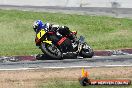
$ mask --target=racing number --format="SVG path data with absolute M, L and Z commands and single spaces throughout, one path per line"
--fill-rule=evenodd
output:
M 46 33 L 44 29 L 42 29 L 37 35 L 38 40 L 39 39 Z

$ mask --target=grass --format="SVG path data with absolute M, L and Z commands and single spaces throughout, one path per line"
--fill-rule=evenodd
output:
M 53 80 L 55 81 L 51 81 L 51 82 L 47 84 L 43 84 L 42 86 L 39 86 L 39 88 L 131 88 L 132 86 L 132 85 L 91 85 L 85 86 L 85 87 L 80 85 L 78 81 L 67 81 L 57 80 Z
M 0 71 L 0 88 L 132 88 L 132 85 L 122 86 L 106 86 L 108 85 L 100 86 L 102 85 L 94 86 L 87 86 L 85 87 L 81 86 L 78 80 L 81 75 L 81 68 L 73 69 L 74 68 L 71 68 L 67 69 L 42 69 L 30 70 L 12 71 Z M 98 80 L 103 79 L 107 80 L 112 79 L 128 79 L 132 81 L 132 67 L 112 67 L 108 68 L 102 67 L 104 68 L 85 68 L 85 71 L 87 71 L 90 79 L 94 79 Z
M 32 25 L 34 21 L 39 19 L 45 21 L 43 22 L 48 22 L 56 24 L 65 25 L 66 25 L 72 30 L 76 30 L 78 31 L 78 35 L 83 35 L 86 37 L 86 41 L 92 46 L 94 50 L 97 50 L 102 49 L 100 50 L 109 49 L 129 48 L 132 48 L 132 20 L 128 19 L 115 18 L 111 17 L 99 16 L 77 15 L 73 14 L 72 15 L 56 13 L 33 12 L 24 11 L 6 10 L 5 10 L 0 10 L 0 42 L 0 56 L 4 55 L 8 56 L 13 55 L 28 55 L 41 53 L 41 52 L 37 47 L 36 49 L 34 41 L 35 33 L 33 32 Z

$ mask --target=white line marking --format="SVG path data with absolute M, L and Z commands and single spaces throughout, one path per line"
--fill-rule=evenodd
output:
M 22 70 L 29 70 L 42 69 L 64 69 L 68 68 L 66 69 L 71 68 L 83 68 L 81 67 L 88 68 L 92 68 L 96 67 L 94 68 L 107 67 L 132 67 L 132 65 L 106 65 L 102 66 L 74 66 L 60 67 L 47 67 L 33 68 L 23 68 L 9 69 L 0 69 L 0 71 L 9 71 Z

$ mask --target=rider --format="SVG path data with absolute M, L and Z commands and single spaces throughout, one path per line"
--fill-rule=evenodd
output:
M 48 23 L 45 23 L 45 24 L 40 20 L 38 20 L 34 22 L 33 27 L 33 28 L 36 33 L 36 34 L 42 29 L 44 29 L 46 32 L 51 31 L 57 32 L 56 33 L 56 35 L 59 36 L 65 36 L 69 38 L 70 40 L 75 41 L 76 40 L 76 36 L 73 34 L 72 33 L 67 26 L 61 26 Z M 40 46 L 39 40 L 37 38 L 35 39 L 36 43 L 36 46 Z

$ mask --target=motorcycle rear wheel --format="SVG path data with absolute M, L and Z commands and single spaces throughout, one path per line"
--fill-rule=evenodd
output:
M 53 44 L 41 43 L 41 47 L 40 47 L 42 52 L 52 58 L 57 59 L 62 59 L 62 54 L 60 50 Z

